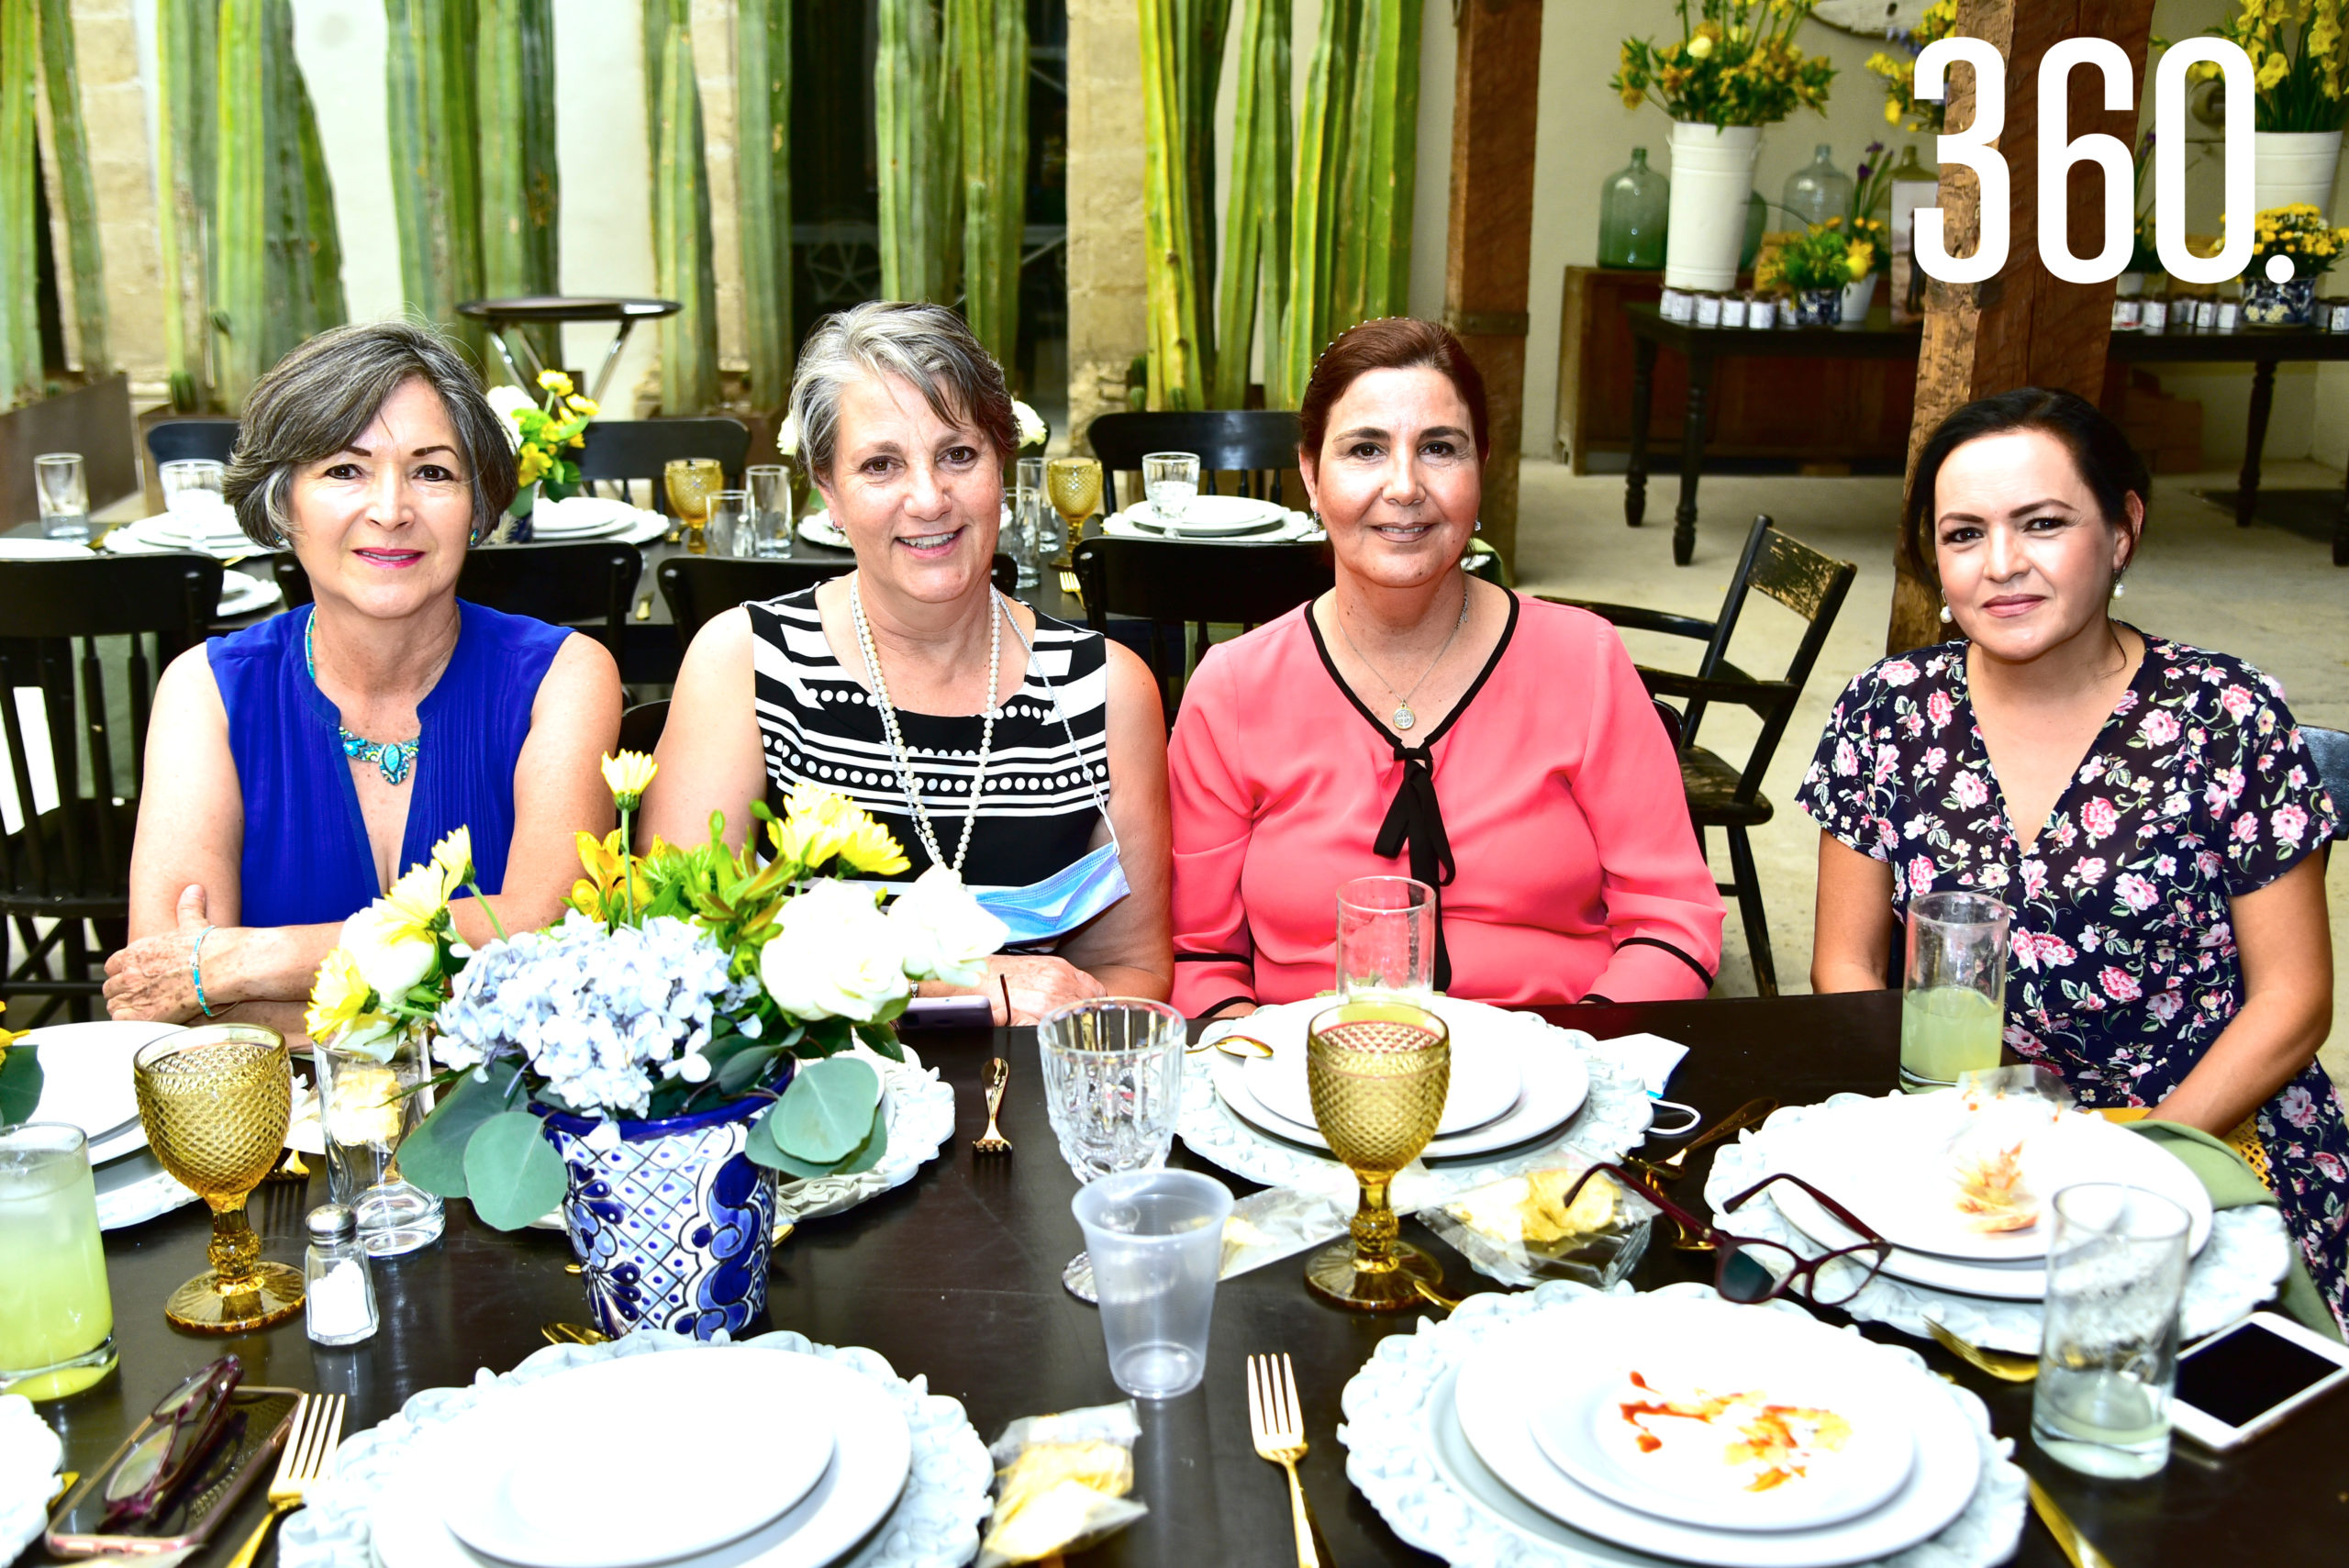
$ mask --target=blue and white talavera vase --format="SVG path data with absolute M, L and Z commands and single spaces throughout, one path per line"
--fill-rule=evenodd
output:
M 735 1337 L 764 1312 L 777 1173 L 752 1162 L 744 1151 L 751 1122 L 774 1102 L 753 1096 L 660 1121 L 620 1121 L 618 1145 L 597 1151 L 586 1143 L 596 1120 L 540 1107 L 546 1135 L 566 1164 L 570 1183 L 562 1210 L 596 1328 L 614 1337 L 641 1329 L 664 1330 L 707 1341 L 721 1329 Z M 780 1092 L 789 1074 L 768 1086 Z
M 2317 281 L 2315 277 L 2289 279 L 2281 283 L 2248 276 L 2242 281 L 2242 321 L 2254 327 L 2306 327 L 2310 324 Z

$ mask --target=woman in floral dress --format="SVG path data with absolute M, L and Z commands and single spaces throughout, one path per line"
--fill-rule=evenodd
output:
M 1920 579 L 1940 585 L 1955 640 L 1878 663 L 1854 679 L 1838 702 L 1802 787 L 1803 807 L 1822 827 L 1813 984 L 1820 992 L 1884 987 L 1909 898 L 1940 888 L 1986 891 L 2013 909 L 2005 1040 L 2019 1055 L 2060 1073 L 2084 1106 L 2140 1106 L 2223 1138 L 2252 1117 L 2288 1221 L 2320 1293 L 2349 1329 L 2349 1121 L 2316 1052 L 2331 1027 L 2331 960 L 2321 849 L 2342 827 L 2277 685 L 2242 661 L 2140 632 L 2110 615 L 2143 526 L 2147 473 L 2119 429 L 2070 393 L 2027 389 L 1969 404 L 1941 425 L 1920 454 L 1902 546 Z

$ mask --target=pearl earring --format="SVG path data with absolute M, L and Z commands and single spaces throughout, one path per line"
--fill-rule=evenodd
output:
M 2125 596 L 2125 584 L 2117 575 L 2110 593 L 2111 599 L 2118 600 Z
M 1953 622 L 1954 617 L 1950 607 L 1945 604 L 1939 609 L 1939 620 L 1945 625 Z

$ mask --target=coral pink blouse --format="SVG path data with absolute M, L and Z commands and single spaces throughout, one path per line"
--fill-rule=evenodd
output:
M 1193 1017 L 1239 999 L 1271 1005 L 1308 997 L 1333 984 L 1336 887 L 1355 876 L 1408 873 L 1438 884 L 1450 995 L 1513 1006 L 1703 997 L 1718 967 L 1723 907 L 1689 820 L 1676 758 L 1631 660 L 1611 626 L 1587 612 L 1516 596 L 1497 648 L 1456 709 L 1422 739 L 1394 737 L 1342 683 L 1307 606 L 1208 652 L 1186 691 L 1170 744 L 1174 844 L 1174 1005 Z

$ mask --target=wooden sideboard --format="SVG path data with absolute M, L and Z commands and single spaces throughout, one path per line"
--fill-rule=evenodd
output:
M 1709 403 L 1710 426 L 1703 448 L 1709 457 L 1771 459 L 1804 463 L 1900 462 L 1905 459 L 1914 401 L 1914 362 L 1826 359 L 1782 360 L 1731 358 L 1721 361 Z M 1590 453 L 1629 453 L 1634 343 L 1622 312 L 1626 303 L 1655 303 L 1661 295 L 1662 272 L 1578 267 L 1564 271 L 1554 454 L 1577 473 L 1587 473 Z M 1664 355 L 1656 367 L 1650 452 L 1669 453 L 1680 443 L 1687 396 L 1687 361 L 1678 355 Z

